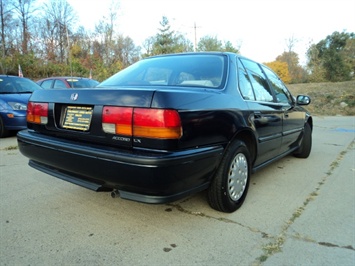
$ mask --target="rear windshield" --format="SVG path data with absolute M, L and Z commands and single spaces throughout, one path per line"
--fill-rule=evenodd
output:
M 149 58 L 136 63 L 114 75 L 101 83 L 98 87 L 125 86 L 169 86 L 222 88 L 225 82 L 226 62 L 227 64 L 226 56 L 222 55 L 209 54 L 193 55 L 183 55 L 178 55 L 162 56 Z
M 90 88 L 94 87 L 99 84 L 99 82 L 95 80 L 89 79 L 84 79 L 68 78 L 67 81 L 69 84 L 71 88 Z

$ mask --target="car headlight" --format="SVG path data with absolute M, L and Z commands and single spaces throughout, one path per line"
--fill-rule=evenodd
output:
M 14 102 L 8 102 L 8 103 L 14 111 L 15 110 L 27 110 L 27 105 L 22 103 Z

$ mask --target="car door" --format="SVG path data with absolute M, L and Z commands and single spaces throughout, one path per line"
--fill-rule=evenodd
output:
M 293 148 L 303 130 L 304 125 L 305 121 L 305 112 L 296 106 L 295 102 L 287 88 L 281 80 L 273 71 L 263 65 L 262 68 L 266 75 L 268 79 L 271 88 L 275 96 L 277 104 L 281 106 L 283 114 L 282 139 L 280 153 L 286 152 Z
M 253 166 L 257 166 L 278 156 L 282 140 L 282 126 L 283 112 L 281 106 L 275 102 L 274 96 L 270 88 L 266 78 L 260 67 L 257 63 L 250 60 L 241 58 L 242 66 L 239 67 L 238 75 L 239 77 L 239 86 L 242 96 L 246 101 L 250 111 L 249 120 L 255 131 L 258 143 L 257 158 Z

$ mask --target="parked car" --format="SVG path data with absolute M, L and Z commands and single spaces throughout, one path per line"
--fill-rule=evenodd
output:
M 211 207 L 222 212 L 233 212 L 243 204 L 249 187 L 251 173 L 289 154 L 302 158 L 308 157 L 311 150 L 313 121 L 311 116 L 302 106 L 310 103 L 310 98 L 304 94 L 294 98 L 279 77 L 267 67 L 235 53 L 188 53 L 156 56 L 142 60 L 112 76 L 100 84 L 97 89 L 83 90 L 47 90 L 34 92 L 28 105 L 28 130 L 19 132 L 18 141 L 20 152 L 29 158 L 29 165 L 43 172 L 95 191 L 112 191 L 111 195 L 146 203 L 163 203 L 177 200 L 197 192 L 207 189 L 208 201 Z
M 32 92 L 36 90 L 41 90 L 43 89 L 30 79 L 7 75 L 0 75 L 0 138 L 8 136 L 11 131 L 18 131 L 27 128 L 26 116 L 26 112 L 28 100 Z
M 48 77 L 50 78 L 45 78 L 37 81 L 37 84 L 46 89 L 57 89 L 76 88 L 92 88 L 98 85 L 99 83 L 98 81 L 93 79 L 80 77 Z

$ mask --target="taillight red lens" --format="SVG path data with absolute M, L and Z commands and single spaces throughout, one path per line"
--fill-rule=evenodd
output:
M 182 135 L 181 123 L 180 118 L 178 112 L 174 110 L 154 109 L 138 108 L 134 109 L 133 122 L 133 135 L 136 137 L 157 138 L 168 139 L 173 139 L 180 138 Z
M 104 132 L 113 134 L 126 135 L 131 136 L 132 134 L 132 118 L 133 108 L 126 107 L 122 107 L 104 106 L 102 116 L 102 124 Z
M 48 120 L 48 103 L 42 103 L 32 102 L 28 102 L 27 109 L 27 122 L 38 124 L 47 124 Z
M 112 134 L 123 135 L 135 137 L 155 138 L 166 139 L 179 139 L 182 135 L 182 131 L 180 118 L 178 112 L 173 110 L 142 108 L 119 107 L 111 106 L 104 106 L 102 116 L 102 125 L 104 132 Z

